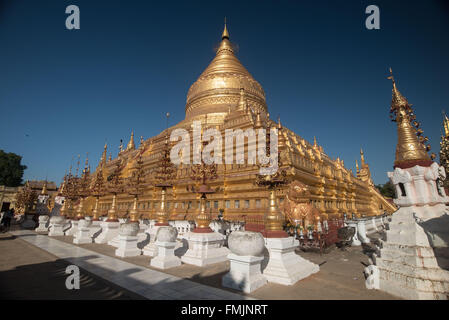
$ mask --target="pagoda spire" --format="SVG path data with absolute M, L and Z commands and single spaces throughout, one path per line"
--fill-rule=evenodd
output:
M 43 195 L 47 195 L 47 179 L 46 179 L 43 186 L 41 193 Z
M 394 166 L 404 169 L 417 165 L 424 166 L 429 166 L 433 163 L 427 153 L 430 149 L 430 146 L 425 147 L 424 143 L 429 139 L 427 137 L 419 137 L 423 131 L 418 131 L 419 123 L 415 121 L 416 117 L 408 101 L 397 89 L 394 77 L 390 68 L 390 75 L 387 79 L 391 79 L 393 84 L 392 95 L 392 99 L 390 112 L 392 121 L 397 122 L 398 141 L 396 149 L 396 154 Z
M 105 143 L 104 148 L 100 161 L 100 165 L 104 165 L 106 163 L 107 153 L 107 143 Z
M 444 133 L 445 137 L 449 137 L 449 120 L 446 114 L 443 111 L 443 117 L 444 115 L 443 121 Z
M 224 29 L 222 35 L 222 40 L 227 39 L 229 40 L 229 35 L 226 24 L 226 18 L 225 16 Z
M 131 136 L 126 149 L 127 151 L 130 150 L 134 150 L 135 148 L 134 137 L 134 133 L 132 130 Z
M 360 149 L 361 161 L 361 165 L 363 166 L 365 162 L 364 155 L 362 148 Z

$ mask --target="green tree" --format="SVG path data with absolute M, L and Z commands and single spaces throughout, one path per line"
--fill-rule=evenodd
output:
M 22 185 L 22 179 L 25 169 L 28 167 L 20 164 L 22 157 L 14 153 L 7 153 L 0 149 L 0 185 L 4 185 L 10 187 L 16 187 Z
M 391 181 L 389 181 L 382 185 L 376 185 L 376 187 L 383 196 L 386 197 L 391 198 L 395 198 L 395 188 Z

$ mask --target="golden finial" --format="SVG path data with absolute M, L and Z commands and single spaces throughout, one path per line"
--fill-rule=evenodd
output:
M 392 94 L 393 92 L 392 97 L 391 110 L 397 109 L 401 107 L 410 106 L 411 106 L 408 102 L 406 98 L 402 96 L 402 95 L 397 88 L 396 85 L 393 73 L 391 67 L 389 69 L 390 72 L 390 76 L 386 78 L 392 80 L 393 85 Z
M 318 147 L 317 143 L 316 136 L 314 136 L 314 143 L 313 147 L 316 148 Z
M 224 25 L 224 30 L 222 34 L 222 40 L 226 39 L 224 38 L 229 39 L 229 35 L 226 24 L 226 18 L 225 16 Z
M 108 161 L 112 161 L 112 153 L 110 153 L 109 156 Z
M 365 161 L 364 156 L 364 154 L 362 148 L 360 149 L 361 161 L 362 165 L 363 165 Z
M 444 117 L 443 122 L 444 132 L 446 137 L 448 137 L 449 135 L 449 120 L 447 116 L 443 110 L 443 115 Z
M 358 175 L 359 171 L 359 167 L 357 159 L 356 160 L 356 172 Z
M 134 132 L 132 131 L 130 139 L 127 146 L 126 150 L 133 150 L 135 149 L 134 138 Z
M 260 115 L 260 110 L 258 110 L 257 113 L 256 119 L 255 128 L 260 128 L 262 127 L 262 123 Z
M 280 121 L 280 116 L 278 116 L 278 130 L 281 130 L 282 128 L 281 119 Z
M 77 165 L 76 174 L 75 176 L 77 177 L 78 176 L 80 161 L 80 155 L 78 155 Z
M 88 151 L 86 154 L 85 167 L 89 166 L 88 165 Z
M 124 140 L 120 139 L 119 152 L 120 154 L 123 150 L 123 141 Z
M 41 193 L 42 195 L 46 195 L 47 193 L 47 179 L 46 179 L 43 186 Z
M 105 143 L 104 148 L 100 161 L 101 164 L 104 164 L 106 162 L 107 152 L 107 143 Z
M 140 145 L 139 146 L 140 148 L 143 147 L 144 139 L 143 141 L 143 136 L 140 136 Z

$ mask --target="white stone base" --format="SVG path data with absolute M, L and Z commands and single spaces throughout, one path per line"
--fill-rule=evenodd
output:
M 150 265 L 157 268 L 162 269 L 166 269 L 176 267 L 181 265 L 181 259 L 177 257 L 174 253 L 176 242 L 168 242 L 156 241 L 156 245 L 158 249 L 158 255 L 151 260 Z
M 64 232 L 63 230 L 65 225 L 65 221 L 63 224 L 54 224 L 54 223 L 50 225 L 48 236 L 64 236 Z
M 65 235 L 68 236 L 74 236 L 76 233 L 78 229 L 78 220 L 70 220 L 71 225 L 70 228 L 65 231 Z
M 39 225 L 35 230 L 36 232 L 43 233 L 48 233 L 49 231 L 49 217 L 47 220 L 43 221 L 39 218 Z
M 249 293 L 263 286 L 267 283 L 267 279 L 261 274 L 261 263 L 264 259 L 264 257 L 247 256 L 239 256 L 231 253 L 227 256 L 230 261 L 230 270 L 222 279 L 222 285 L 225 287 L 231 288 L 242 291 L 246 293 Z
M 158 226 L 150 225 L 146 232 L 146 233 L 150 235 L 150 242 L 143 248 L 142 253 L 144 255 L 152 257 L 156 257 L 158 253 L 158 248 L 156 245 L 156 235 L 158 230 L 160 226 Z
M 142 254 L 141 250 L 137 248 L 138 237 L 136 236 L 126 236 L 120 235 L 118 236 L 119 240 L 118 241 L 119 243 L 118 247 L 115 252 L 115 255 L 121 257 L 127 257 L 138 256 Z
M 102 231 L 98 237 L 96 237 L 94 241 L 95 243 L 104 244 L 111 240 L 118 235 L 120 223 L 118 222 L 110 222 L 104 221 L 100 223 L 102 230 Z
M 120 243 L 120 236 L 118 233 L 115 237 L 107 242 L 108 245 L 118 248 Z
M 366 283 L 368 289 L 375 288 L 405 299 L 424 299 L 447 300 L 449 295 L 449 271 L 441 268 L 435 255 L 434 247 L 447 247 L 447 242 L 449 230 L 449 225 L 441 224 L 447 217 L 447 212 L 444 204 L 418 207 L 414 206 L 401 208 L 393 214 L 389 229 L 386 233 L 387 240 L 383 242 L 379 257 L 375 257 L 375 269 L 371 265 L 364 270 L 367 275 L 371 276 Z M 422 226 L 436 218 L 441 218 L 435 221 L 434 227 L 439 229 L 437 233 L 428 235 Z M 441 257 L 440 263 L 448 260 Z
M 188 251 L 182 256 L 181 261 L 187 264 L 190 264 L 198 266 L 205 266 L 211 264 L 222 262 L 227 260 L 229 250 L 223 246 L 225 236 L 216 232 L 206 233 L 201 233 L 189 232 L 186 237 L 188 241 Z
M 73 243 L 77 244 L 81 244 L 92 243 L 93 241 L 91 236 L 90 235 L 90 229 L 89 227 L 81 226 L 82 227 L 78 227 L 78 229 L 74 236 Z
M 92 221 L 92 223 L 90 227 L 89 228 L 89 233 L 90 237 L 94 240 L 94 238 L 100 234 L 99 232 L 101 229 L 101 221 L 97 220 L 96 221 Z
M 268 281 L 285 285 L 292 285 L 298 281 L 307 277 L 319 271 L 319 266 L 303 258 L 295 253 L 295 248 L 299 246 L 299 241 L 294 239 L 292 236 L 287 238 L 266 238 L 266 246 L 269 252 L 269 258 L 268 263 L 263 273 Z

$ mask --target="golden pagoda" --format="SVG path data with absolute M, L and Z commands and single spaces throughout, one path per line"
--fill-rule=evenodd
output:
M 142 141 L 138 149 L 134 148 L 133 134 L 125 151 L 121 147 L 117 157 L 104 163 L 105 178 L 116 170 L 118 162 L 122 168 L 121 175 L 125 179 L 130 177 L 140 158 L 144 171 L 150 174 L 158 171 L 166 142 L 166 135 L 177 129 L 184 129 L 192 133 L 193 121 L 201 121 L 201 125 L 217 129 L 224 138 L 226 129 L 248 129 L 274 127 L 279 125 L 270 118 L 263 88 L 244 67 L 235 55 L 226 24 L 220 44 L 212 61 L 188 90 L 185 108 L 185 119 L 155 136 Z M 339 160 L 332 160 L 316 142 L 310 143 L 294 132 L 282 125 L 279 148 L 282 169 L 286 171 L 290 181 L 298 181 L 308 186 L 310 192 L 308 202 L 326 218 L 341 218 L 344 214 L 360 216 L 371 216 L 395 211 L 396 207 L 384 199 L 372 184 L 368 166 L 365 162 L 362 153 L 362 171 L 357 177 Z M 260 168 L 255 164 L 234 164 L 217 164 L 217 178 L 209 183 L 209 187 L 217 191 L 208 195 L 206 207 L 215 218 L 221 212 L 225 219 L 233 221 L 247 219 L 244 217 L 262 215 L 270 205 L 269 192 L 253 185 Z M 197 183 L 191 179 L 190 165 L 178 164 L 172 188 L 167 188 L 165 197 L 166 205 L 171 220 L 190 220 L 200 212 L 200 194 L 189 192 L 189 187 Z M 142 218 L 154 219 L 161 203 L 161 189 L 148 184 L 139 197 L 137 207 Z M 124 192 L 116 195 L 116 209 L 119 217 L 126 216 L 133 205 L 133 196 Z M 111 207 L 112 194 L 100 197 L 99 210 L 104 216 Z M 275 190 L 275 196 L 280 208 L 291 185 L 290 183 Z M 246 149 L 249 144 L 245 141 Z

